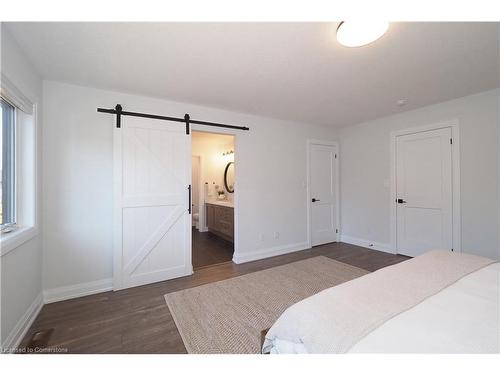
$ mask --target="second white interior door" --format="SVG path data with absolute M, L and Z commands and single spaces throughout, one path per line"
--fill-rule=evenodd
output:
M 311 243 L 313 246 L 333 242 L 337 240 L 337 226 L 336 187 L 337 181 L 335 181 L 336 175 L 336 160 L 337 148 L 333 145 L 311 143 L 309 152 L 310 202 L 310 209 Z
M 452 199 L 452 161 L 451 128 L 442 128 L 442 129 L 426 131 L 396 137 L 396 176 L 397 210 L 397 249 L 398 253 L 411 256 L 416 256 L 433 249 L 452 249 L 453 238 Z

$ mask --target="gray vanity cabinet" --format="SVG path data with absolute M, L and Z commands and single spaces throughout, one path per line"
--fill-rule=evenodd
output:
M 206 217 L 208 230 L 213 233 L 231 242 L 234 242 L 234 208 L 212 204 L 206 203 Z

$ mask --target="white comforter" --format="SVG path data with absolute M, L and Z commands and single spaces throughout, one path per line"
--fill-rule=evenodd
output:
M 500 353 L 500 263 L 494 263 L 470 274 L 406 311 L 390 319 L 364 337 L 349 349 L 348 353 Z M 280 331 L 275 329 L 272 342 L 271 353 L 305 353 L 312 352 L 300 337 L 280 337 Z M 325 331 L 326 327 L 317 327 Z M 314 321 L 313 315 L 310 320 Z

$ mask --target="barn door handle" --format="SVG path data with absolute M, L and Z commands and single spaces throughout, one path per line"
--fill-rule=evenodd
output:
M 312 198 L 312 200 L 310 201 L 315 202 L 319 202 L 320 200 L 321 199 Z
M 188 213 L 191 214 L 191 205 L 192 207 L 191 198 L 191 185 L 189 185 L 188 188 L 188 199 L 189 203 L 188 208 Z
M 397 203 L 399 204 L 403 204 L 407 203 L 405 200 L 401 199 L 397 199 Z

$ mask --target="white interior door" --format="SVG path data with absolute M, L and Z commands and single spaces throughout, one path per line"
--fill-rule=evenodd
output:
M 114 129 L 114 204 L 115 208 L 114 221 L 114 289 L 121 289 L 156 282 L 187 275 L 192 273 L 191 254 L 191 216 L 188 211 L 189 203 L 189 187 L 191 176 L 191 137 L 185 134 L 185 127 L 152 119 L 123 116 L 121 128 Z
M 311 242 L 313 246 L 333 242 L 337 240 L 337 229 L 336 184 L 336 156 L 337 150 L 336 146 L 324 144 L 316 144 L 312 143 L 309 149 L 309 158 L 310 198 Z
M 435 130 L 426 131 L 396 137 L 396 180 L 397 247 L 398 253 L 411 256 L 416 256 L 433 249 L 452 249 L 453 238 L 452 199 L 452 160 L 451 127 Z

